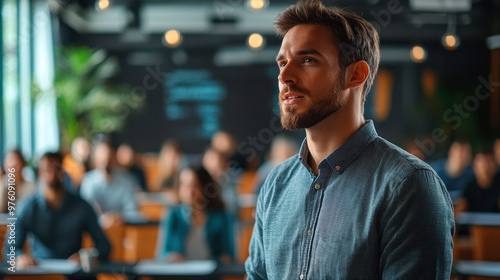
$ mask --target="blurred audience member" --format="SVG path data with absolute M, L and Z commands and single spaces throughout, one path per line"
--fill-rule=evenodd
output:
M 89 162 L 91 150 L 91 145 L 88 139 L 82 137 L 78 137 L 73 140 L 71 147 L 71 153 L 65 156 L 63 162 L 63 167 L 64 171 L 68 174 L 72 181 L 73 186 L 77 189 L 80 187 L 82 179 L 86 172 L 90 171 L 90 162 Z
M 65 191 L 63 185 L 62 156 L 57 153 L 45 153 L 39 161 L 39 181 L 41 190 L 28 198 L 19 206 L 17 223 L 15 229 L 15 238 L 17 262 L 18 267 L 35 265 L 38 259 L 66 259 L 79 261 L 79 251 L 81 247 L 83 233 L 88 232 L 93 239 L 101 260 L 107 260 L 111 250 L 111 246 L 100 227 L 95 213 L 90 205 L 79 197 Z M 28 236 L 31 241 L 31 253 L 21 251 Z M 12 253 L 6 248 L 6 254 Z
M 451 196 L 453 201 L 459 198 L 464 189 L 466 184 L 475 178 L 472 170 L 471 163 L 472 155 L 470 143 L 466 140 L 454 140 L 451 145 L 448 152 L 448 158 L 442 159 L 434 162 L 430 164 L 437 173 L 444 183 Z
M 234 213 L 235 214 L 238 210 L 238 199 L 236 189 L 236 183 L 241 173 L 241 169 L 231 169 L 227 158 L 224 154 L 213 148 L 209 147 L 205 152 L 202 159 L 202 163 L 203 167 L 207 170 L 212 177 L 222 188 L 222 196 L 226 206 L 226 210 L 230 213 Z
M 35 192 L 36 188 L 34 183 L 26 180 L 23 175 L 23 170 L 26 165 L 26 163 L 20 151 L 18 150 L 12 150 L 6 154 L 4 161 L 4 166 L 6 174 L 0 182 L 0 213 L 4 213 L 8 212 L 8 202 L 11 200 L 8 200 L 9 184 L 9 178 L 10 180 L 10 186 L 14 187 L 15 196 L 15 200 L 10 202 L 17 204 L 24 198 L 31 193 Z
M 120 166 L 126 170 L 132 175 L 133 175 L 136 180 L 143 191 L 148 191 L 146 184 L 145 175 L 143 169 L 139 167 L 136 163 L 136 158 L 134 149 L 128 144 L 121 144 L 117 150 L 117 160 Z
M 160 257 L 173 262 L 188 260 L 202 260 L 211 259 L 228 263 L 232 261 L 233 255 L 233 240 L 231 236 L 230 223 L 227 215 L 224 210 L 224 204 L 220 196 L 220 187 L 203 167 L 193 166 L 183 170 L 180 175 L 180 183 L 178 191 L 180 205 L 172 207 L 166 220 L 162 221 L 162 233 L 159 237 L 161 246 Z
M 106 229 L 114 225 L 122 223 L 124 216 L 130 215 L 133 216 L 137 214 L 137 205 L 135 197 L 135 192 L 138 187 L 137 181 L 127 172 L 121 169 L 116 168 L 115 159 L 115 148 L 109 140 L 101 140 L 95 144 L 92 154 L 93 162 L 95 169 L 88 172 L 82 180 L 80 195 L 92 205 L 93 205 L 100 218 L 101 225 Z
M 298 147 L 294 140 L 288 137 L 284 136 L 278 136 L 273 139 L 271 146 L 270 154 L 270 158 L 260 166 L 257 172 L 253 188 L 256 194 L 258 194 L 262 185 L 269 174 L 274 168 L 287 159 L 294 155 L 298 153 Z
M 173 140 L 166 140 L 162 145 L 159 156 L 158 163 L 159 170 L 158 173 L 158 180 L 159 190 L 163 192 L 172 197 L 177 193 L 177 189 L 179 185 L 179 174 L 181 166 L 183 155 L 182 147 L 177 141 Z
M 236 169 L 248 170 L 248 163 L 245 157 L 238 153 L 237 152 L 237 141 L 235 136 L 231 133 L 227 131 L 220 131 L 213 135 L 211 142 L 211 146 L 217 151 L 223 154 L 232 164 L 231 168 Z
M 491 147 L 483 147 L 478 152 L 474 158 L 473 167 L 475 178 L 466 185 L 462 199 L 456 204 L 455 208 L 456 214 L 462 211 L 479 212 L 499 212 L 500 187 L 500 178 L 497 167 Z

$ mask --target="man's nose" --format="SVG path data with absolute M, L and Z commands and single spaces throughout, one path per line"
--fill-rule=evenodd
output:
M 282 67 L 280 73 L 278 77 L 279 82 L 284 85 L 286 85 L 293 84 L 297 82 L 297 78 L 296 67 L 294 67 L 292 63 L 287 63 L 286 65 Z

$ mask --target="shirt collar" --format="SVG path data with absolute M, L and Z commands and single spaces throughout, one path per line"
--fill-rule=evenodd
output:
M 378 135 L 376 131 L 372 120 L 368 120 L 361 128 L 348 138 L 345 142 L 322 161 L 319 165 L 319 169 L 326 168 L 323 166 L 328 166 L 337 173 L 343 173 L 356 159 L 362 152 Z M 309 151 L 307 145 L 307 137 L 303 142 L 299 154 L 299 158 L 304 166 L 309 170 L 312 171 L 312 170 L 308 163 Z

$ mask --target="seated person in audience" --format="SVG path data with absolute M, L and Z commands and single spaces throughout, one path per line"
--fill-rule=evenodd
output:
M 298 147 L 294 140 L 288 137 L 279 135 L 274 138 L 271 145 L 271 149 L 269 155 L 271 157 L 258 168 L 255 180 L 253 184 L 253 189 L 256 194 L 258 194 L 262 185 L 269 174 L 274 168 L 287 159 L 292 156 L 298 153 Z
M 12 150 L 6 154 L 4 162 L 5 171 L 7 175 L 0 181 L 0 213 L 4 213 L 8 212 L 8 202 L 11 200 L 8 200 L 9 184 L 9 178 L 11 183 L 14 188 L 15 194 L 15 201 L 10 201 L 17 205 L 22 199 L 34 192 L 35 192 L 36 188 L 34 183 L 26 180 L 23 175 L 23 168 L 27 165 L 20 151 L 18 150 Z
M 139 188 L 136 180 L 126 171 L 116 168 L 115 159 L 115 149 L 111 142 L 105 139 L 97 142 L 94 147 L 92 155 L 95 168 L 87 173 L 82 180 L 80 195 L 92 205 L 99 216 L 101 226 L 106 229 L 114 225 L 122 224 L 124 217 L 128 215 L 133 216 L 137 215 L 137 204 L 135 196 L 135 191 Z
M 471 160 L 472 156 L 470 143 L 466 140 L 454 140 L 451 145 L 448 152 L 448 158 L 443 159 L 430 163 L 431 167 L 435 170 L 444 183 L 451 196 L 453 201 L 456 201 L 461 196 L 466 184 L 474 178 L 474 174 L 471 165 Z
M 237 144 L 238 142 L 235 136 L 230 131 L 221 130 L 213 135 L 211 141 L 211 147 L 217 151 L 223 154 L 232 164 L 231 168 L 236 169 L 246 170 L 249 168 L 247 159 L 244 156 L 237 152 Z
M 180 175 L 179 197 L 180 205 L 172 207 L 166 220 L 163 221 L 161 226 L 163 234 L 159 236 L 161 246 L 160 257 L 173 262 L 188 260 L 202 260 L 211 259 L 228 263 L 232 261 L 234 244 L 230 230 L 230 224 L 224 208 L 224 204 L 220 196 L 220 188 L 207 171 L 202 167 L 190 167 L 183 170 Z
M 146 184 L 145 175 L 143 169 L 138 166 L 136 162 L 136 158 L 134 149 L 128 144 L 123 144 L 118 147 L 117 154 L 117 160 L 119 164 L 122 168 L 126 170 L 132 175 L 133 175 L 142 190 L 147 192 L 148 190 Z
M 473 162 L 473 167 L 475 178 L 468 183 L 465 188 L 462 199 L 455 205 L 456 214 L 463 211 L 478 212 L 499 212 L 500 187 L 500 178 L 492 150 L 489 148 L 481 148 L 476 155 Z
M 91 145 L 88 139 L 82 137 L 78 137 L 73 140 L 71 145 L 71 149 L 70 153 L 65 156 L 63 160 L 63 167 L 64 171 L 68 174 L 71 179 L 73 186 L 78 190 L 81 184 L 82 179 L 86 172 L 90 171 L 90 161 Z
M 107 260 L 111 249 L 110 244 L 100 227 L 95 213 L 90 205 L 79 197 L 65 191 L 62 180 L 63 175 L 62 168 L 62 156 L 57 153 L 45 153 L 39 161 L 39 178 L 41 190 L 29 197 L 21 203 L 16 214 L 18 218 L 15 230 L 15 238 L 17 265 L 21 267 L 36 264 L 36 260 L 51 258 L 79 261 L 79 251 L 81 247 L 83 233 L 88 232 L 93 239 L 101 260 Z M 22 252 L 23 245 L 28 237 L 30 241 L 31 253 Z M 6 254 L 10 253 L 6 248 Z
M 166 140 L 162 145 L 159 156 L 158 163 L 158 174 L 157 178 L 158 190 L 163 191 L 172 195 L 176 194 L 179 183 L 179 175 L 183 154 L 181 145 L 177 141 L 173 140 Z
M 239 208 L 236 186 L 238 180 L 241 174 L 242 170 L 238 168 L 235 169 L 231 168 L 227 157 L 222 153 L 212 147 L 208 147 L 205 152 L 202 159 L 202 165 L 216 182 L 221 186 L 222 190 L 221 195 L 226 207 L 226 211 L 235 216 Z

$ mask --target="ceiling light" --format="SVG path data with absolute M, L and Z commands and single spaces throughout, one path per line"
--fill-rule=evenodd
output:
M 268 6 L 269 2 L 268 0 L 249 0 L 247 3 L 249 7 L 255 10 L 259 10 L 264 8 Z
M 163 41 L 167 44 L 166 45 L 173 48 L 179 46 L 182 41 L 182 36 L 179 31 L 175 30 L 170 30 L 164 33 Z
M 248 38 L 247 43 L 250 48 L 255 50 L 259 49 L 263 47 L 265 43 L 265 39 L 261 35 L 257 33 L 252 33 Z
M 107 9 L 109 8 L 111 4 L 110 0 L 98 0 L 95 2 L 95 6 L 96 10 L 102 11 Z
M 410 55 L 411 58 L 414 62 L 419 63 L 423 62 L 426 59 L 427 55 L 425 50 L 422 46 L 418 45 L 415 45 L 412 49 Z
M 460 40 L 456 34 L 456 17 L 451 15 L 449 15 L 448 20 L 447 32 L 442 36 L 441 41 L 442 45 L 447 49 L 449 50 L 453 50 L 457 48 L 460 44 Z

